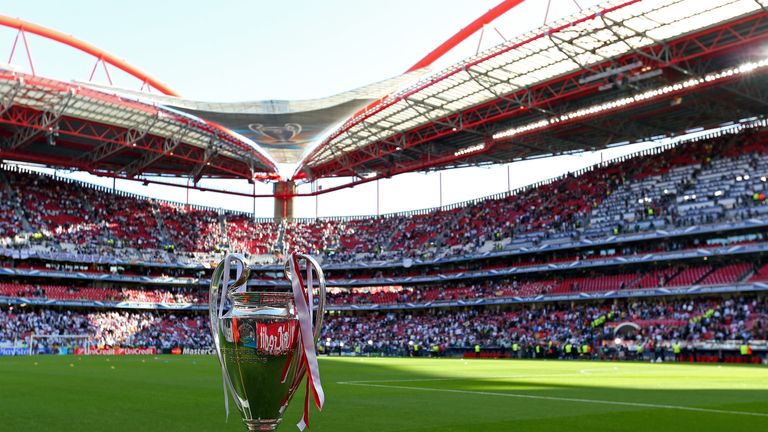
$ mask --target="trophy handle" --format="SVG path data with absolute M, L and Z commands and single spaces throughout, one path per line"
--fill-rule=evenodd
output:
M 209 311 L 210 325 L 214 343 L 214 347 L 221 367 L 224 384 L 224 395 L 226 412 L 228 417 L 229 405 L 227 391 L 231 393 L 235 402 L 239 409 L 243 409 L 240 399 L 237 396 L 226 368 L 221 348 L 221 343 L 219 339 L 219 325 L 227 295 L 246 285 L 250 272 L 249 263 L 243 255 L 230 253 L 218 264 L 213 273 L 211 280 L 209 295 Z M 230 274 L 231 266 L 233 261 L 237 263 L 236 267 L 240 272 L 237 276 L 236 280 L 230 285 Z
M 313 269 L 317 277 L 318 287 L 319 292 L 317 310 L 315 316 L 313 331 L 315 345 L 321 334 L 326 302 L 326 283 L 323 271 L 319 264 L 314 258 L 307 254 L 296 253 L 297 258 L 302 258 L 306 260 L 309 266 L 307 270 L 307 284 L 306 289 L 310 292 L 313 288 L 311 285 L 312 279 L 311 274 Z M 289 262 L 287 260 L 284 266 L 284 271 L 286 278 L 290 281 L 292 280 Z M 312 298 L 311 293 L 308 293 L 308 297 Z
M 239 254 L 230 253 L 219 263 L 215 269 L 211 279 L 209 298 L 209 315 L 211 322 L 211 326 L 214 336 L 218 334 L 218 322 L 219 314 L 224 305 L 226 295 L 245 285 L 250 274 L 250 268 L 247 260 L 243 255 Z M 230 280 L 230 271 L 232 261 L 236 261 L 239 265 L 237 267 L 240 273 L 235 281 L 228 287 Z

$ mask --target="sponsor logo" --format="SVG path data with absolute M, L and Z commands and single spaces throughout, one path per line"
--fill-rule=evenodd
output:
M 296 340 L 296 332 L 297 328 L 296 321 L 289 321 L 284 323 L 264 324 L 261 323 L 257 324 L 257 350 L 262 353 L 273 355 L 282 355 L 286 354 L 294 347 Z
M 8 356 L 21 355 L 25 355 L 29 354 L 29 348 L 15 347 L 7 347 L 5 348 L 0 348 L 0 356 Z
M 185 355 L 215 355 L 216 353 L 214 349 L 213 348 L 203 349 L 183 348 L 182 354 Z
M 74 355 L 157 355 L 157 348 L 116 348 L 94 349 L 87 351 L 83 348 L 74 348 Z

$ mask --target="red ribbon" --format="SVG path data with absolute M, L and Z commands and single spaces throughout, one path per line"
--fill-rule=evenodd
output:
M 324 402 L 324 393 L 320 382 L 319 367 L 315 350 L 314 332 L 312 320 L 311 286 L 306 290 L 300 271 L 296 254 L 292 253 L 290 257 L 291 280 L 300 331 L 299 333 L 302 346 L 302 359 L 307 371 L 307 378 L 303 418 L 296 424 L 301 432 L 309 426 L 310 392 L 318 410 L 322 410 Z M 308 274 L 311 282 L 311 268 L 308 268 Z

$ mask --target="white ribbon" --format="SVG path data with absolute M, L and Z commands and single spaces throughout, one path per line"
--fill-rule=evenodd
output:
M 302 279 L 296 254 L 292 253 L 289 257 L 289 261 L 291 273 L 291 281 L 298 318 L 303 352 L 308 375 L 307 382 L 307 392 L 305 396 L 305 409 L 304 416 L 296 425 L 301 432 L 308 426 L 309 406 L 310 391 L 317 407 L 321 411 L 324 403 L 324 394 L 320 380 L 318 363 L 315 351 L 315 344 L 313 332 L 312 311 L 312 266 L 308 263 L 308 272 L 306 292 Z
M 227 371 L 221 350 L 221 345 L 219 339 L 219 328 L 224 311 L 224 305 L 226 301 L 226 297 L 229 290 L 232 255 L 227 255 L 224 260 L 223 273 L 219 287 L 220 295 L 217 313 L 211 321 L 214 343 L 222 371 L 223 386 L 225 410 L 226 417 L 228 420 L 229 410 L 229 405 L 228 390 L 231 394 L 239 409 L 243 409 L 238 396 L 232 384 Z M 237 259 L 237 275 L 235 280 L 239 279 L 244 269 L 241 261 Z M 216 280 L 212 279 L 212 288 Z M 215 298 L 210 300 L 216 300 Z

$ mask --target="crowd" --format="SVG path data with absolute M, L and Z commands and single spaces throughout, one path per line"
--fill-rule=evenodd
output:
M 502 198 L 485 200 L 462 207 L 403 217 L 351 220 L 346 222 L 318 220 L 303 230 L 311 232 L 339 232 L 369 240 L 368 223 L 374 222 L 389 235 L 382 241 L 363 241 L 353 249 L 322 250 L 324 244 L 335 244 L 332 239 L 309 242 L 316 248 L 309 251 L 327 255 L 330 263 L 355 259 L 350 253 L 362 253 L 357 259 L 430 258 L 437 256 L 459 255 L 488 250 L 489 246 L 514 248 L 549 241 L 590 238 L 669 227 L 679 227 L 751 218 L 766 212 L 764 191 L 768 166 L 768 146 L 763 137 L 746 132 L 739 135 L 724 135 L 706 140 L 684 143 L 661 152 L 599 166 L 578 175 L 569 174 L 553 181 Z
M 70 300 L 85 300 L 111 302 L 130 302 L 176 304 L 203 304 L 208 302 L 207 291 L 194 287 L 178 287 L 174 286 L 159 288 L 135 288 L 85 287 L 69 285 L 51 285 L 45 284 L 11 283 L 0 283 L 0 296 L 17 297 L 32 299 Z
M 213 344 L 207 316 L 200 314 L 175 315 L 170 313 L 129 311 L 103 311 L 89 312 L 68 310 L 17 308 L 0 308 L 0 343 L 27 340 L 30 335 L 89 335 L 92 346 L 107 347 L 154 347 L 159 349 L 176 347 L 197 348 L 208 348 Z
M 227 238 L 229 242 L 229 250 L 259 255 L 272 253 L 276 251 L 278 236 L 278 225 L 272 222 L 254 222 L 250 216 L 236 213 L 227 213 L 224 219 L 226 226 Z
M 616 274 L 590 273 L 583 276 L 577 276 L 570 272 L 566 274 L 550 272 L 542 279 L 537 273 L 527 277 L 522 274 L 513 279 L 495 279 L 487 278 L 447 283 L 407 286 L 387 286 L 344 289 L 332 288 L 328 295 L 330 304 L 373 304 L 418 303 L 438 301 L 483 299 L 506 297 L 528 297 L 549 294 L 567 294 L 579 292 L 598 292 L 699 285 L 718 285 L 742 282 L 752 282 L 765 281 L 768 265 L 742 262 L 715 266 L 705 265 L 675 265 L 654 270 L 632 271 Z
M 255 221 L 248 215 L 177 205 L 94 188 L 44 175 L 11 170 L 4 171 L 0 209 L 0 234 L 7 236 L 26 232 L 39 242 L 50 240 L 52 244 L 71 244 L 81 248 L 109 247 L 119 251 L 127 248 L 145 251 L 151 249 L 170 251 L 174 254 L 214 252 L 226 248 L 256 255 L 269 255 L 288 249 L 323 255 L 326 263 L 437 257 L 481 252 L 497 248 L 516 248 L 541 242 L 603 237 L 613 234 L 751 218 L 766 213 L 764 185 L 768 169 L 768 146 L 763 136 L 751 129 L 735 135 L 729 134 L 681 144 L 668 149 L 598 166 L 575 175 L 571 174 L 504 197 L 477 201 L 460 207 L 421 214 L 300 222 Z
M 23 224 L 21 215 L 16 210 L 18 203 L 15 197 L 11 197 L 9 190 L 0 187 L 0 238 L 6 237 L 10 237 L 23 230 Z
M 690 298 L 684 299 L 618 300 L 611 303 L 582 303 L 526 304 L 508 308 L 441 309 L 434 311 L 367 312 L 346 315 L 330 314 L 326 318 L 320 343 L 325 350 L 362 347 L 393 355 L 407 355 L 436 347 L 440 350 L 478 346 L 511 350 L 515 344 L 525 347 L 562 347 L 566 345 L 600 347 L 617 343 L 615 329 L 619 323 L 631 322 L 640 327 L 639 332 L 623 334 L 626 339 L 620 342 L 649 349 L 676 343 L 768 340 L 768 298 L 739 296 L 732 298 Z M 31 335 L 89 335 L 93 345 L 108 347 L 209 348 L 212 342 L 206 314 L 197 313 L 177 315 L 165 312 L 117 311 L 83 311 L 2 307 L 0 311 L 0 343 L 26 339 Z
M 160 201 L 158 208 L 164 231 L 166 235 L 166 243 L 172 245 L 180 250 L 196 252 L 203 251 L 212 251 L 221 246 L 224 238 L 222 230 L 222 225 L 218 215 L 215 211 L 208 209 L 199 209 L 189 208 Z
M 574 271 L 521 274 L 505 278 L 491 278 L 487 277 L 411 285 L 386 285 L 346 288 L 332 286 L 328 291 L 328 304 L 336 305 L 401 304 L 534 296 L 663 288 L 724 285 L 740 283 L 761 282 L 768 280 L 768 265 L 755 261 L 721 262 L 709 264 L 671 264 L 655 268 L 647 267 L 641 270 L 625 270 L 619 273 L 600 271 L 590 271 L 577 275 Z M 60 300 L 85 300 L 111 302 L 132 302 L 178 304 L 205 304 L 207 300 L 207 286 L 125 286 L 121 287 L 38 284 L 16 281 L 0 282 L 0 296 Z
M 511 350 L 514 344 L 528 348 L 537 346 L 556 347 L 589 345 L 594 348 L 616 343 L 614 330 L 617 324 L 629 321 L 639 325 L 641 330 L 620 343 L 638 345 L 648 349 L 677 342 L 751 340 L 768 340 L 768 302 L 765 298 L 749 297 L 719 299 L 651 300 L 623 300 L 601 305 L 585 303 L 531 304 L 508 310 L 482 309 L 445 309 L 427 312 L 399 311 L 329 316 L 324 324 L 322 340 L 328 350 L 356 350 L 361 347 L 390 354 L 408 355 L 420 350 L 427 352 L 436 346 L 441 351 L 453 348 L 470 348 L 476 345 Z

